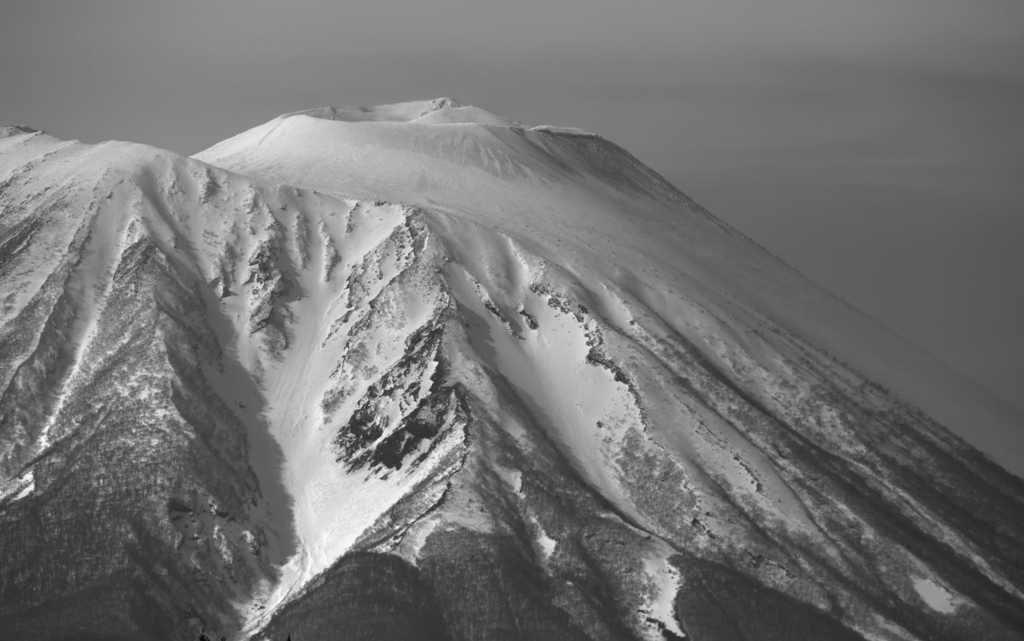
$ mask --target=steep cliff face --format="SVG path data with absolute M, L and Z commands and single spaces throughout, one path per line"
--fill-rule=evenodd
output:
M 23 638 L 216 638 L 305 639 L 1018 639 L 1024 626 L 1024 483 L 929 417 L 948 406 L 912 407 L 921 357 L 714 219 L 610 142 L 575 130 L 533 129 L 448 100 L 364 110 L 327 110 L 285 117 L 189 159 L 138 145 L 63 143 L 38 132 L 10 129 L 0 143 L 0 625 Z M 1019 423 L 999 410 L 978 411 L 982 427 L 1013 445 Z M 862 373 L 874 367 L 908 384 L 896 394 Z M 859 339 L 864 345 L 860 363 L 840 360 Z M 926 398 L 960 393 L 946 386 Z

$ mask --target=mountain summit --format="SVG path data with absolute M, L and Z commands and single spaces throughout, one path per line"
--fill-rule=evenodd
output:
M 14 639 L 332 639 L 482 640 L 1021 639 L 1024 626 L 1024 421 L 1015 413 L 807 279 L 710 214 L 616 144 L 578 129 L 524 126 L 498 114 L 445 99 L 366 108 L 320 109 L 284 115 L 189 158 L 128 142 L 85 146 L 26 128 L 4 128 L 0 149 L 0 627 Z
M 515 127 L 521 125 L 495 113 L 470 105 L 466 105 L 447 97 L 443 97 L 429 101 L 401 103 L 371 107 L 325 108 L 302 111 L 286 115 L 282 118 L 300 115 L 323 119 L 350 122 L 397 122 L 423 124 L 444 124 L 467 123 Z

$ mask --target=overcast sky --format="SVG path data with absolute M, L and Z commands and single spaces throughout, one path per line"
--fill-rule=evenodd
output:
M 28 124 L 63 138 L 131 140 L 190 154 L 284 112 L 328 105 L 364 105 L 451 96 L 529 124 L 572 125 L 599 132 L 630 150 L 694 198 L 811 277 L 1019 407 L 1024 407 L 1024 9 L 1021 0 L 700 0 L 559 2 L 555 0 L 351 2 L 332 0 L 222 0 L 154 2 L 135 0 L 6 0 L 0 23 L 0 124 Z

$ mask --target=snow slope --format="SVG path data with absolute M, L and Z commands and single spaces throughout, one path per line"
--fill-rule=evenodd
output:
M 256 477 L 252 505 L 229 518 L 251 524 L 235 533 L 238 547 L 251 549 L 262 569 L 228 596 L 233 605 L 218 616 L 252 618 L 335 562 L 380 515 L 423 480 L 439 482 L 462 438 L 455 418 L 414 469 L 396 470 L 386 480 L 340 462 L 334 440 L 373 379 L 360 375 L 360 368 L 389 367 L 405 356 L 406 341 L 433 322 L 446 294 L 436 288 L 418 289 L 435 278 L 427 262 L 411 263 L 415 253 L 434 251 L 422 242 L 421 224 L 407 207 L 328 197 L 285 186 L 265 186 L 194 161 L 140 145 L 112 143 L 92 147 L 61 142 L 37 132 L 19 132 L 0 143 L 10 146 L 4 189 L 3 387 L 0 439 L 1 501 L 24 507 L 52 495 L 69 470 L 38 474 L 39 462 L 63 447 L 76 447 L 77 430 L 131 398 L 147 407 L 152 419 L 169 424 L 211 421 L 182 409 L 180 388 L 198 383 L 211 397 L 191 400 L 194 410 L 225 414 L 210 439 L 235 439 L 235 446 L 223 453 Z M 184 336 L 139 322 L 122 336 L 111 335 L 114 325 L 132 319 L 123 309 L 141 303 L 145 311 L 186 329 Z M 234 581 L 239 553 L 224 541 L 227 524 L 209 522 L 206 545 L 224 550 L 224 564 Z M 156 348 L 157 370 L 150 375 L 124 348 L 137 339 Z M 216 486 L 234 483 L 229 469 L 202 490 L 211 506 L 238 503 Z M 153 287 L 150 270 L 169 270 L 183 291 Z M 175 499 L 167 529 L 185 513 L 198 520 L 187 498 Z M 168 446 L 163 435 L 135 445 L 154 454 Z M 158 482 L 176 485 L 196 472 L 176 469 Z M 424 396 L 431 392 L 430 367 L 419 373 Z M 116 291 L 127 286 L 134 295 L 124 303 Z M 131 374 L 114 378 L 109 371 L 121 367 Z M 372 355 L 372 364 L 355 359 L 362 352 Z M 392 304 L 375 314 L 375 305 L 388 299 Z M 129 421 L 143 413 L 120 409 Z
M 589 133 L 545 127 L 527 129 L 489 112 L 441 99 L 424 103 L 408 103 L 369 110 L 318 110 L 282 116 L 197 154 L 197 159 L 260 178 L 364 198 L 400 202 L 481 224 L 530 244 L 531 252 L 574 270 L 589 292 L 613 285 L 652 309 L 690 339 L 693 333 L 677 320 L 684 296 L 702 305 L 709 299 L 742 322 L 762 316 L 802 336 L 914 404 L 1014 473 L 1024 475 L 1024 416 L 799 274 L 706 212 L 615 145 Z
M 1024 481 L 991 462 L 1021 474 L 1021 419 L 723 224 L 613 143 L 578 129 L 524 126 L 485 110 L 440 99 L 370 108 L 323 109 L 284 116 L 189 158 L 126 142 L 86 146 L 22 129 L 5 129 L 0 148 L 0 623 L 20 635 L 103 634 L 117 638 L 192 639 L 204 630 L 235 639 L 321 638 L 470 639 L 1017 638 L 1024 621 Z

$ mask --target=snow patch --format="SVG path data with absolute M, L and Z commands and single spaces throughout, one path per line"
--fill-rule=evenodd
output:
M 522 472 L 518 470 L 503 467 L 495 464 L 494 469 L 498 476 L 508 484 L 519 498 L 525 498 L 522 488 Z
M 415 565 L 418 561 L 423 547 L 430 536 L 437 529 L 441 522 L 440 518 L 432 517 L 428 517 L 420 520 L 413 524 L 407 531 L 400 545 L 395 549 L 395 553 Z
M 955 595 L 932 580 L 924 578 L 914 578 L 914 589 L 926 604 L 935 611 L 945 614 L 955 613 L 961 601 Z
M 12 502 L 18 501 L 27 497 L 35 490 L 35 480 L 33 470 L 28 470 L 18 478 L 5 481 L 0 481 L 0 505 L 5 504 L 8 500 Z
M 653 641 L 664 641 L 663 629 L 685 639 L 685 635 L 679 626 L 675 616 L 675 599 L 681 587 L 681 578 L 677 569 L 669 563 L 666 557 L 659 555 L 646 558 L 644 562 L 644 568 L 651 586 L 651 597 L 648 603 L 648 621 L 650 633 L 649 639 Z
M 507 317 L 500 312 L 478 280 L 460 265 L 449 264 L 445 269 L 453 294 L 463 309 L 472 346 L 485 365 L 505 376 L 550 432 L 552 437 L 583 475 L 622 511 L 639 520 L 643 520 L 628 498 L 615 462 L 623 439 L 630 429 L 642 429 L 642 416 L 622 373 L 593 358 L 592 349 L 598 340 L 599 324 L 581 307 L 559 294 L 528 290 L 519 304 L 536 322 L 538 329 L 524 336 L 511 331 Z
M 540 555 L 540 559 L 542 563 L 547 563 L 553 554 L 557 546 L 557 540 L 550 537 L 536 518 L 531 518 L 530 520 L 536 531 L 535 538 L 535 542 Z

